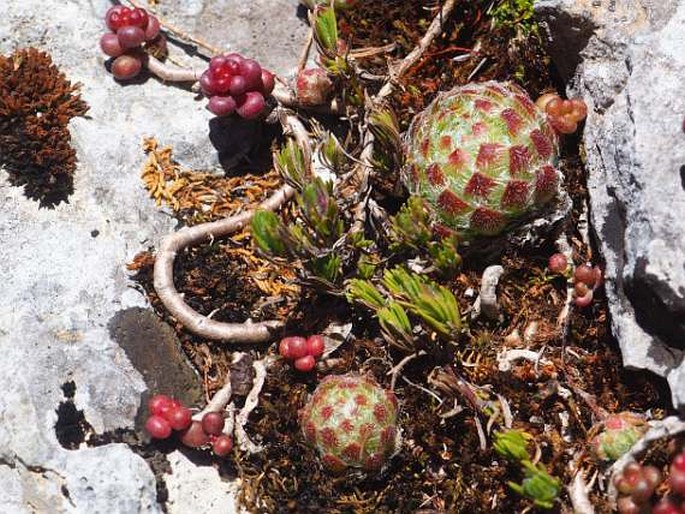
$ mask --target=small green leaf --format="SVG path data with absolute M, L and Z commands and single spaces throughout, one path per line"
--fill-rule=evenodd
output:
M 381 294 L 375 286 L 369 280 L 351 279 L 348 283 L 346 295 L 349 302 L 357 302 L 362 304 L 371 310 L 376 311 L 384 307 L 386 303 L 386 299 Z
M 341 275 L 341 260 L 339 255 L 334 254 L 330 254 L 323 257 L 312 259 L 308 264 L 308 266 L 315 275 L 334 285 Z
M 251 224 L 252 228 L 252 236 L 260 249 L 265 253 L 283 257 L 287 252 L 285 243 L 283 240 L 282 235 L 284 228 L 281 221 L 276 214 L 270 211 L 259 210 L 254 213 Z
M 405 247 L 415 249 L 426 248 L 432 237 L 432 233 L 429 223 L 429 214 L 423 199 L 417 196 L 412 196 L 402 207 L 398 213 L 391 218 L 390 233 L 390 237 L 395 248 Z
M 332 134 L 328 132 L 328 136 L 322 143 L 320 151 L 321 159 L 324 165 L 333 171 L 338 173 L 342 170 L 348 159 L 336 137 Z
M 332 56 L 335 52 L 338 39 L 337 23 L 334 8 L 321 6 L 310 12 L 310 24 L 314 29 L 314 37 L 321 52 Z
M 333 185 L 331 181 L 324 182 L 317 176 L 313 181 L 305 186 L 298 198 L 302 216 L 317 240 L 318 246 L 326 248 L 331 246 L 344 235 L 344 224 L 341 218 L 338 206 L 333 195 Z
M 528 444 L 534 437 L 530 434 L 522 430 L 510 429 L 501 431 L 494 433 L 494 447 L 498 454 L 515 461 L 521 461 L 531 459 L 527 448 Z
M 378 310 L 377 314 L 382 332 L 386 341 L 403 351 L 409 353 L 416 351 L 414 340 L 412 333 L 412 325 L 405 311 L 399 303 L 395 302 L 390 302 L 384 307 Z
M 370 124 L 369 126 L 377 141 L 381 144 L 399 149 L 400 145 L 400 134 L 399 123 L 395 114 L 390 108 L 377 108 L 370 114 L 369 119 Z
M 535 465 L 526 459 L 522 463 L 526 477 L 520 485 L 512 482 L 508 482 L 509 485 L 515 492 L 532 500 L 535 506 L 545 509 L 552 509 L 557 498 L 561 490 L 561 484 L 559 479 L 551 476 L 541 464 Z
M 293 139 L 289 139 L 285 146 L 281 150 L 275 154 L 275 166 L 281 175 L 298 189 L 300 190 L 304 187 L 310 174 L 304 151 L 297 144 Z

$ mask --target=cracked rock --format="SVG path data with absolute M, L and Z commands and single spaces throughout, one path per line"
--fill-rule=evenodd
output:
M 591 220 L 601 253 L 606 262 L 606 286 L 614 334 L 618 340 L 626 367 L 649 370 L 669 380 L 674 406 L 685 410 L 685 138 L 682 127 L 685 116 L 683 81 L 685 74 L 685 2 L 678 0 L 655 2 L 647 0 L 540 0 L 535 9 L 548 30 L 550 51 L 568 85 L 569 96 L 582 96 L 588 105 L 588 116 L 583 136 L 590 198 Z

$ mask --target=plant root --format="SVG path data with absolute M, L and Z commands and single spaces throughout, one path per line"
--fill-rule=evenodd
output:
M 173 267 L 176 255 L 187 247 L 230 235 L 241 230 L 249 224 L 256 209 L 250 209 L 221 220 L 183 228 L 177 232 L 163 238 L 159 245 L 154 264 L 153 281 L 155 290 L 161 302 L 173 317 L 192 333 L 208 339 L 237 343 L 261 343 L 271 339 L 275 331 L 281 329 L 283 325 L 282 321 L 272 320 L 260 322 L 229 323 L 216 321 L 197 312 L 184 301 L 183 297 L 176 289 L 174 284 Z M 311 144 L 306 129 L 295 115 L 284 110 L 278 113 L 285 132 L 293 136 L 309 157 Z M 258 209 L 274 211 L 286 203 L 295 194 L 295 188 L 285 184 L 258 206 Z

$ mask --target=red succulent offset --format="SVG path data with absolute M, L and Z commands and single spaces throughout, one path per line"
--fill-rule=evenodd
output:
M 304 105 L 312 106 L 324 104 L 330 97 L 333 91 L 333 84 L 325 70 L 318 68 L 308 68 L 299 72 L 296 78 L 296 94 L 299 101 Z
M 203 94 L 209 98 L 208 109 L 217 116 L 227 116 L 235 113 L 246 119 L 254 119 L 260 117 L 264 111 L 266 106 L 265 96 L 269 95 L 273 90 L 275 83 L 273 74 L 261 67 L 259 63 L 251 59 L 247 59 L 235 52 L 212 57 L 207 70 L 200 77 L 200 84 Z

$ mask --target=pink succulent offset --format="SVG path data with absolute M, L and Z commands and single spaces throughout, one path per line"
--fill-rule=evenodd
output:
M 295 82 L 297 99 L 304 105 L 311 106 L 322 105 L 329 99 L 333 91 L 333 84 L 325 70 L 318 68 L 309 68 L 300 71 L 297 75 Z
M 597 460 L 612 461 L 617 460 L 630 450 L 631 447 L 645 434 L 649 427 L 645 417 L 639 414 L 627 411 L 614 414 L 610 414 L 606 419 L 602 421 L 599 427 L 599 433 L 591 441 L 591 446 L 593 453 Z
M 332 472 L 339 473 L 349 468 L 359 468 L 365 471 L 374 473 L 380 471 L 397 452 L 400 445 L 400 436 L 397 424 L 398 406 L 397 400 L 393 392 L 382 388 L 372 378 L 354 374 L 339 376 L 327 376 L 318 386 L 309 402 L 300 413 L 300 420 L 303 433 L 307 442 L 319 450 L 324 465 Z
M 403 181 L 411 194 L 423 197 L 433 210 L 435 228 L 440 232 L 455 231 L 467 238 L 479 235 L 495 235 L 505 230 L 509 223 L 521 219 L 554 197 L 559 187 L 560 175 L 555 166 L 558 158 L 558 136 L 546 114 L 536 106 L 524 90 L 514 84 L 491 81 L 479 84 L 469 84 L 441 94 L 422 112 L 414 118 L 406 135 L 404 145 L 405 164 L 403 168 Z

